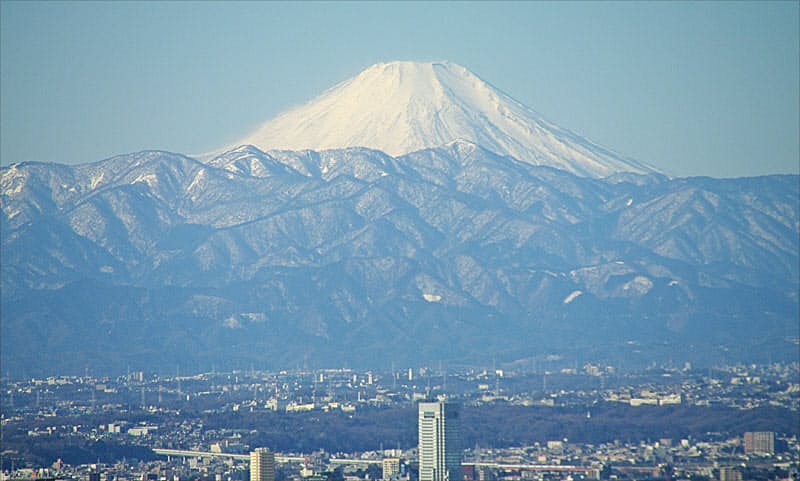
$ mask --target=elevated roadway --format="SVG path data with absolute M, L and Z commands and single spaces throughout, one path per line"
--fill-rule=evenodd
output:
M 223 457 L 249 461 L 249 454 L 220 453 L 190 450 L 168 449 L 162 449 L 152 449 L 156 454 L 168 456 L 185 457 L 206 457 L 210 458 L 215 457 Z M 283 456 L 276 454 L 275 459 L 276 463 L 299 462 L 304 462 L 306 458 L 304 457 L 299 457 Z
M 484 467 L 503 470 L 518 470 L 560 472 L 581 472 L 586 473 L 598 468 L 588 466 L 535 464 L 505 464 L 489 462 L 465 462 L 462 466 Z M 190 450 L 168 449 L 153 449 L 156 454 L 167 456 L 186 457 L 218 457 L 249 461 L 249 454 L 222 453 Z M 326 461 L 331 464 L 344 465 L 359 465 L 382 464 L 382 459 L 353 459 L 331 458 Z M 305 462 L 308 458 L 304 456 L 284 456 L 276 454 L 275 459 L 276 463 Z

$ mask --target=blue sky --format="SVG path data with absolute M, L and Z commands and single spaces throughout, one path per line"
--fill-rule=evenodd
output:
M 216 149 L 248 133 L 261 122 L 382 60 L 448 60 L 459 63 L 552 121 L 622 153 L 650 163 L 674 175 L 705 175 L 724 177 L 800 172 L 800 78 L 799 2 L 596 2 L 580 3 L 516 2 L 512 3 L 330 2 L 311 3 L 237 2 L 0 2 L 0 160 L 4 165 L 29 159 L 81 164 L 116 154 L 154 148 L 192 154 Z

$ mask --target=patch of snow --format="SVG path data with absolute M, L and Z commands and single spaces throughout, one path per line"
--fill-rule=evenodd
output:
M 233 329 L 238 329 L 243 327 L 240 321 L 234 316 L 229 317 L 223 321 L 223 325 L 228 328 Z
M 90 185 L 90 189 L 94 189 L 104 180 L 105 172 L 101 172 L 99 176 L 94 176 L 91 178 Z
M 643 295 L 650 291 L 653 286 L 653 282 L 648 278 L 644 276 L 637 276 L 623 286 L 623 291 L 629 291 L 635 293 L 639 295 Z
M 149 186 L 152 187 L 158 184 L 158 176 L 154 174 L 150 173 L 146 173 L 139 176 L 132 182 L 133 184 L 138 183 L 145 183 Z
M 252 313 L 241 313 L 240 316 L 241 317 L 248 320 L 249 322 L 258 323 L 262 323 L 266 321 L 267 317 L 265 313 L 261 312 L 256 312 Z
M 428 302 L 440 302 L 442 298 L 442 296 L 433 294 L 425 293 L 423 295 L 424 300 Z
M 187 191 L 191 191 L 198 185 L 205 180 L 206 176 L 206 169 L 199 169 L 197 173 L 190 184 L 187 188 Z
M 10 196 L 14 194 L 18 194 L 22 192 L 24 188 L 24 182 L 18 182 L 14 188 L 12 189 L 7 189 L 4 193 L 5 195 Z
M 580 290 L 575 290 L 566 297 L 563 301 L 564 304 L 568 304 L 578 297 L 584 293 Z

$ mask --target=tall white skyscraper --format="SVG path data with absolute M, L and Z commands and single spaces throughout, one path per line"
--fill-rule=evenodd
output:
M 419 421 L 418 425 L 419 441 L 419 481 L 460 481 L 462 477 L 462 468 L 461 464 L 462 452 L 460 434 L 460 409 L 457 404 L 445 402 L 420 402 L 419 407 Z
M 250 452 L 250 481 L 275 481 L 275 462 L 274 453 L 267 448 L 262 447 Z

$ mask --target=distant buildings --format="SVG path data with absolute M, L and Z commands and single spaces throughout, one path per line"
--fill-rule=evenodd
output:
M 744 445 L 745 453 L 750 454 L 775 454 L 775 432 L 745 432 L 744 437 Z
M 733 467 L 721 467 L 719 471 L 719 481 L 742 481 L 742 477 L 741 473 L 737 468 Z
M 390 481 L 397 478 L 400 474 L 400 458 L 386 458 L 382 460 L 382 477 L 383 481 Z
M 275 481 L 275 460 L 274 453 L 267 448 L 257 448 L 250 453 L 250 481 Z
M 461 462 L 462 452 L 460 434 L 460 409 L 457 404 L 444 402 L 419 402 L 418 430 L 419 434 L 419 481 L 456 481 L 462 479 L 462 469 Z

